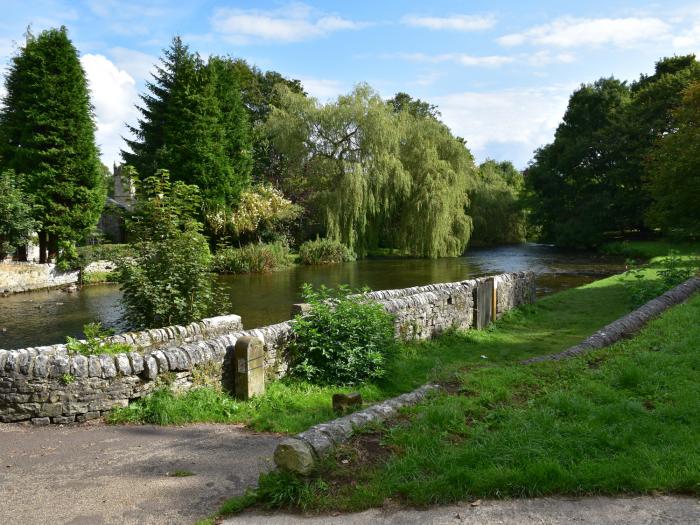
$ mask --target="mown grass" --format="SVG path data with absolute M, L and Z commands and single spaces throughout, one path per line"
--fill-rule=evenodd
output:
M 576 289 L 572 289 L 540 299 L 537 303 L 512 311 L 485 331 L 452 332 L 432 341 L 401 345 L 384 380 L 358 388 L 367 403 L 407 392 L 428 381 L 448 381 L 457 371 L 489 364 L 510 364 L 532 356 L 557 352 L 575 344 L 595 331 L 631 309 L 627 291 L 620 276 L 613 276 Z M 317 423 L 332 419 L 331 396 L 337 392 L 350 392 L 351 388 L 325 387 L 284 380 L 268 384 L 266 394 L 248 402 L 240 402 L 213 388 L 199 388 L 183 394 L 173 394 L 164 389 L 125 408 L 113 411 L 107 420 L 113 423 L 181 424 L 199 422 L 243 423 L 256 430 L 289 433 L 300 432 Z
M 453 395 L 439 394 L 423 405 L 407 410 L 403 419 L 383 431 L 383 443 L 392 452 L 388 460 L 379 465 L 345 464 L 333 461 L 327 463 L 317 477 L 304 480 L 276 472 L 261 478 L 261 487 L 276 485 L 276 478 L 286 478 L 284 493 L 293 492 L 298 499 L 279 500 L 280 489 L 275 503 L 267 490 L 255 494 L 257 503 L 311 510 L 356 510 L 380 505 L 389 497 L 410 505 L 424 505 L 480 498 L 530 497 L 549 495 L 576 495 L 666 492 L 700 495 L 700 299 L 698 294 L 687 303 L 673 308 L 649 325 L 634 338 L 575 359 L 531 365 L 481 363 L 457 373 L 459 387 Z
M 668 240 L 626 240 L 622 241 L 616 241 L 604 244 L 600 249 L 601 252 L 610 255 L 619 255 L 634 258 L 650 259 L 667 255 L 672 250 L 677 252 L 681 255 L 696 255 L 700 254 L 700 242 L 676 242 Z

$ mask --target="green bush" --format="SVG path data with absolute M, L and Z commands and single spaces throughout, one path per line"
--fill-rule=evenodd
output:
M 292 328 L 294 336 L 290 345 L 291 366 L 290 373 L 312 383 L 325 384 L 350 385 L 381 378 L 385 373 L 388 360 L 394 348 L 393 329 L 393 319 L 380 304 L 350 293 L 349 288 L 344 286 L 334 290 L 322 287 L 316 291 L 310 284 L 304 284 L 303 297 L 311 306 L 308 312 L 295 318 Z
M 242 273 L 261 273 L 273 271 L 289 266 L 290 252 L 289 247 L 285 244 L 278 242 L 269 244 L 250 244 L 240 248 L 227 248 L 219 249 L 213 258 L 213 270 L 218 273 L 227 273 L 231 274 Z
M 133 246 L 129 244 L 97 244 L 79 247 L 78 252 L 83 267 L 93 262 L 101 260 L 111 261 L 115 261 L 120 258 L 131 257 L 135 255 L 135 250 Z
M 307 265 L 313 265 L 328 264 L 354 261 L 356 258 L 355 254 L 347 247 L 340 242 L 323 238 L 305 242 L 300 246 L 299 253 L 300 263 Z
M 119 260 L 117 264 L 116 280 L 120 283 L 125 316 L 131 327 L 137 329 L 187 324 L 217 313 L 213 287 L 214 276 L 210 273 L 211 258 L 206 238 L 197 231 L 174 232 L 167 241 L 138 243 L 136 256 Z
M 655 298 L 693 276 L 698 270 L 697 263 L 691 259 L 680 257 L 677 251 L 671 251 L 668 256 L 660 259 L 660 268 L 656 270 L 658 279 L 647 279 L 641 267 L 633 267 L 625 273 L 627 278 L 623 281 L 630 296 L 632 305 L 636 308 Z
M 113 335 L 113 331 L 108 329 L 104 329 L 99 321 L 83 325 L 83 330 L 85 337 L 84 341 L 68 336 L 66 346 L 69 353 L 74 354 L 90 355 L 113 354 L 132 352 L 133 348 L 129 345 L 124 343 L 105 342 L 105 338 Z

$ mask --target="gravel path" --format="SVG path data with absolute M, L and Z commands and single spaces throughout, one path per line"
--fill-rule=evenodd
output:
M 35 428 L 23 425 L 0 425 L 0 523 L 9 525 L 60 524 L 88 525 L 111 524 L 191 524 L 217 510 L 221 501 L 256 484 L 260 471 L 270 469 L 272 452 L 280 439 L 277 435 L 251 433 L 235 426 L 201 425 L 183 427 L 113 426 L 97 423 L 77 426 Z M 179 470 L 194 473 L 184 478 L 167 475 Z
M 360 513 L 328 516 L 303 517 L 299 515 L 248 513 L 224 521 L 224 525 L 359 525 L 363 524 L 384 525 L 551 525 L 559 524 L 604 525 L 622 524 L 639 525 L 697 525 L 700 521 L 700 499 L 666 496 L 646 497 L 616 498 L 595 497 L 578 499 L 562 498 L 547 498 L 495 501 L 486 501 L 475 507 L 468 503 L 422 510 L 406 509 L 397 510 L 383 509 L 374 509 Z

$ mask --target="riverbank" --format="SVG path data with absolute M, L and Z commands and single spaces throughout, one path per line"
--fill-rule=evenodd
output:
M 289 319 L 292 305 L 300 301 L 300 289 L 305 282 L 332 287 L 348 283 L 352 288 L 368 287 L 375 290 L 401 288 L 444 282 L 452 282 L 511 271 L 534 271 L 537 275 L 537 290 L 538 296 L 577 286 L 624 270 L 624 258 L 604 256 L 593 253 L 568 253 L 545 245 L 526 244 L 479 250 L 470 250 L 464 257 L 443 259 L 368 259 L 355 262 L 318 266 L 292 266 L 276 272 L 255 274 L 223 275 L 218 278 L 218 290 L 230 300 L 231 312 L 240 315 L 246 328 L 269 325 Z M 99 285 L 85 286 L 75 293 L 65 293 L 59 289 L 12 295 L 0 299 L 0 348 L 19 348 L 60 343 L 68 336 L 83 338 L 82 327 L 95 320 L 118 333 L 129 329 L 122 323 L 120 306 L 121 292 L 115 284 Z
M 525 322 L 538 349 L 570 334 L 570 318 L 547 326 L 532 324 L 531 313 L 515 311 L 476 342 L 473 352 L 487 356 L 488 360 L 468 359 L 454 371 L 448 392 L 438 395 L 427 404 L 405 411 L 403 418 L 358 436 L 351 444 L 339 448 L 334 458 L 326 462 L 315 478 L 304 480 L 277 472 L 261 479 L 262 503 L 313 511 L 353 511 L 385 504 L 388 498 L 403 505 L 427 505 L 485 498 L 524 497 L 563 495 L 676 493 L 700 495 L 700 420 L 693 415 L 700 413 L 700 363 L 696 346 L 700 336 L 700 298 L 697 294 L 686 303 L 673 308 L 642 330 L 637 336 L 600 351 L 566 361 L 525 366 L 492 358 L 495 349 L 519 355 L 533 350 L 513 333 L 513 322 Z M 591 285 L 554 296 L 572 296 L 597 288 Z M 491 345 L 493 337 L 500 339 L 500 345 Z M 283 478 L 287 488 L 285 492 L 280 489 Z
M 558 352 L 572 346 L 598 329 L 633 309 L 621 276 L 615 276 L 542 298 L 535 303 L 510 312 L 486 331 L 472 330 L 450 333 L 431 341 L 401 345 L 384 381 L 365 385 L 359 388 L 364 400 L 371 403 L 409 391 L 429 381 L 450 382 L 466 367 L 479 367 L 488 362 L 491 366 L 513 364 L 530 357 Z M 329 401 L 333 393 L 350 391 L 346 388 L 316 386 L 296 381 L 283 380 L 270 383 L 265 394 L 249 402 L 238 402 L 213 388 L 199 389 L 183 395 L 175 395 L 164 390 L 155 395 L 118 410 L 110 416 L 110 421 L 117 423 L 133 423 L 180 424 L 205 421 L 243 423 L 256 430 L 281 432 L 293 434 L 334 417 Z M 652 278 L 655 274 L 650 271 L 647 277 Z

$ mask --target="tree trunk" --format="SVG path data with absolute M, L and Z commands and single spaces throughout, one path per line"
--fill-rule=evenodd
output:
M 49 255 L 48 253 L 49 260 L 56 260 L 58 255 L 58 237 L 54 234 L 50 234 L 48 237 L 48 249 Z
M 46 231 L 41 231 L 38 233 L 39 245 L 39 261 L 41 264 L 45 264 L 48 262 L 47 259 L 48 237 Z
M 22 262 L 26 262 L 28 257 L 28 247 L 25 243 L 25 245 L 19 246 L 16 250 L 16 260 Z

